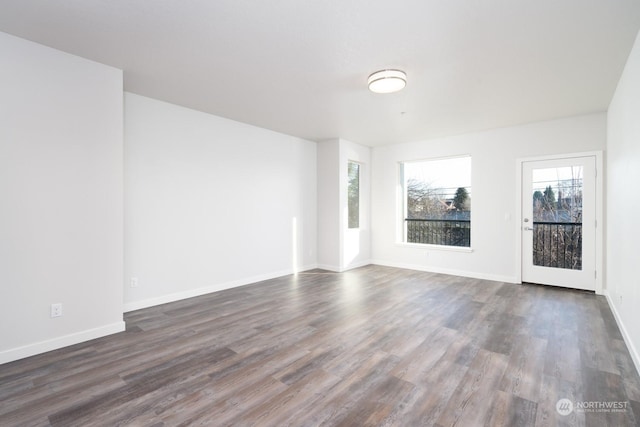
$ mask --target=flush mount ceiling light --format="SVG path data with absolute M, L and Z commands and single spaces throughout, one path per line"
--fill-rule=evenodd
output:
M 368 86 L 369 90 L 375 93 L 393 93 L 402 90 L 406 85 L 406 73 L 400 70 L 392 69 L 386 69 L 388 70 L 383 70 L 372 73 L 368 78 Z

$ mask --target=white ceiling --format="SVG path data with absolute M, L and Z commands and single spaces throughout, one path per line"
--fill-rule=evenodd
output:
M 606 110 L 640 25 L 640 0 L 631 0 L 279 0 L 1 0 L 0 5 L 0 30 L 124 70 L 125 90 L 314 141 L 338 137 L 371 146 L 425 139 Z M 409 77 L 406 90 L 395 94 L 372 94 L 365 88 L 369 73 L 387 67 L 404 69 Z

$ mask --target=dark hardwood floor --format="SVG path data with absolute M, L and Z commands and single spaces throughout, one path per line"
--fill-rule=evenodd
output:
M 0 366 L 0 426 L 181 426 L 262 425 L 266 426 L 365 425 L 421 426 L 631 426 L 640 424 L 640 381 L 605 298 L 588 293 L 539 286 L 509 284 L 375 266 L 370 266 L 339 274 L 315 271 L 280 278 L 126 314 L 126 332 Z M 559 415 L 555 405 L 562 397 L 570 400 L 577 407 L 567 416 Z M 582 401 L 604 406 L 617 402 L 618 412 L 603 412 L 603 408 L 579 409 Z

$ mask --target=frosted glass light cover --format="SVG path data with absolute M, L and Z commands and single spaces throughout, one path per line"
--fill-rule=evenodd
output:
M 370 75 L 368 79 L 368 86 L 371 91 L 375 93 L 393 93 L 402 90 L 406 85 L 406 75 L 403 71 L 390 69 L 391 70 L 384 70 L 378 71 Z

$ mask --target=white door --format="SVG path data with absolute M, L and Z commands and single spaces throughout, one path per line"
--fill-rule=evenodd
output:
M 527 282 L 595 291 L 596 275 L 596 156 L 586 156 L 538 161 L 526 161 L 522 163 L 522 246 L 522 281 Z

